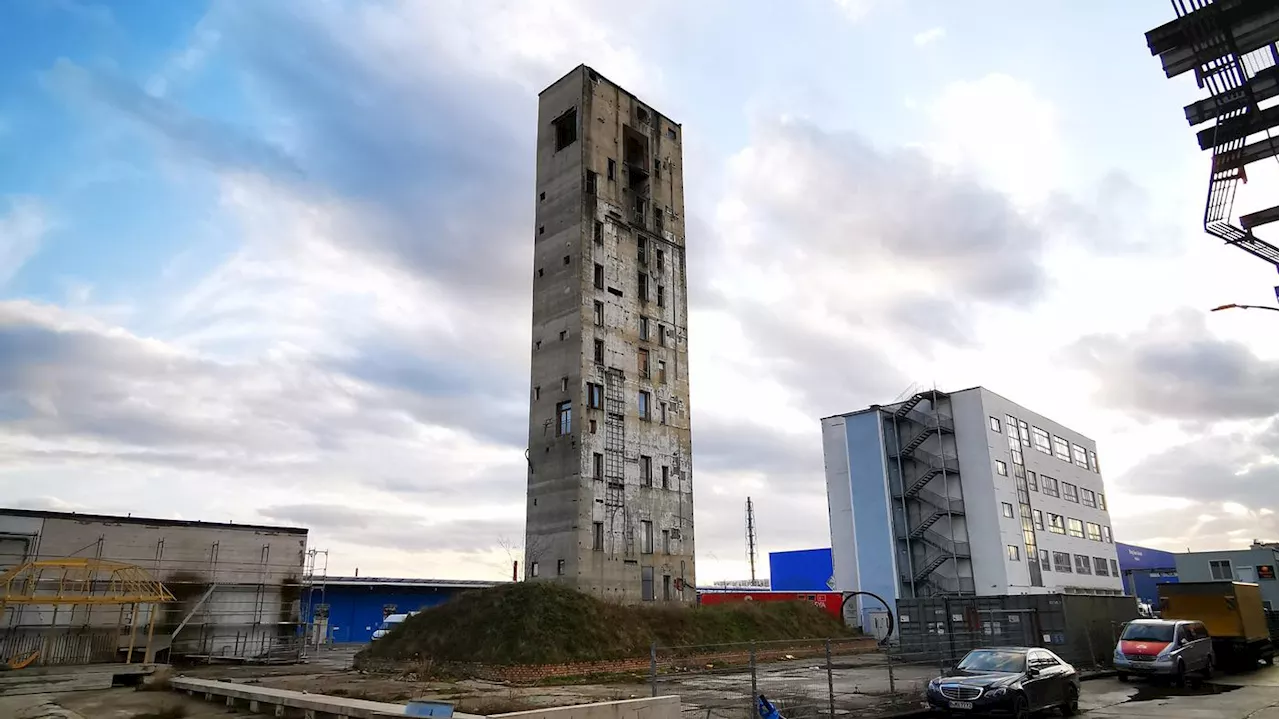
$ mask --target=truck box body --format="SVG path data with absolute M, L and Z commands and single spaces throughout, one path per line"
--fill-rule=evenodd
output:
M 1270 633 L 1259 586 L 1251 583 L 1218 581 L 1169 584 L 1158 585 L 1162 618 L 1201 621 L 1212 638 L 1214 650 L 1219 666 L 1238 666 L 1244 669 L 1254 665 L 1260 659 L 1273 664 L 1276 651 Z
M 1258 584 L 1226 581 L 1167 584 L 1158 586 L 1162 618 L 1202 621 L 1213 638 L 1234 638 L 1248 641 L 1269 638 L 1269 631 Z

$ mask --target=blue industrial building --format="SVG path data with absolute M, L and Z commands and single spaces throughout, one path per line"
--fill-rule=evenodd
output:
M 1175 553 L 1116 542 L 1116 548 L 1125 594 L 1136 597 L 1141 603 L 1150 605 L 1154 609 L 1158 609 L 1158 584 L 1178 582 Z
M 774 591 L 791 591 L 824 592 L 834 590 L 833 569 L 831 548 L 814 549 L 776 552 L 769 553 L 770 577 L 770 589 Z
M 370 641 L 373 633 L 388 615 L 420 610 L 441 604 L 468 590 L 494 586 L 501 582 L 365 577 L 316 577 L 304 596 L 304 609 L 314 633 L 333 643 L 362 643 Z

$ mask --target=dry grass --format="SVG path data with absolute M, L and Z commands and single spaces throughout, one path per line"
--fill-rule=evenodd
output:
M 664 647 L 776 640 L 811 639 L 850 635 L 840 621 L 808 602 L 767 602 L 681 607 L 635 606 L 606 602 L 561 585 L 548 582 L 520 582 L 469 592 L 455 601 L 428 609 L 408 619 L 356 656 L 357 668 L 377 660 L 422 663 L 425 658 L 443 663 L 478 663 L 496 665 L 574 663 L 646 656 L 653 641 Z M 439 670 L 429 665 L 416 667 L 429 675 Z

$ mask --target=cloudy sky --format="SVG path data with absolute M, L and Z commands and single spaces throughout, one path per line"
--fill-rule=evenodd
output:
M 1167 1 L 957 4 L 940 0 L 848 0 L 649 2 L 419 0 L 225 2 L 13 0 L 0 7 L 0 500 L 4 505 L 307 526 L 336 573 L 502 579 L 522 536 L 529 356 L 536 92 L 584 61 L 685 125 L 696 513 L 700 581 L 745 575 L 741 503 L 754 496 L 765 550 L 824 546 L 828 541 L 818 417 L 891 400 L 911 388 L 985 386 L 1097 439 L 1118 540 L 1170 549 L 1230 547 L 1277 536 L 1277 317 L 1266 311 L 1206 312 L 1225 302 L 1273 303 L 1274 269 L 1240 251 L 1219 246 L 1198 228 L 1208 170 L 1180 108 L 1200 97 L 1191 79 L 1165 80 L 1141 33 L 1170 19 Z M 1255 167 L 1236 207 L 1255 210 L 1278 191 L 1276 164 Z

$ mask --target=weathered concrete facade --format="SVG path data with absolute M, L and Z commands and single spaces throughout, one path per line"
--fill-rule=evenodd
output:
M 681 127 L 584 65 L 580 66 L 540 93 L 538 120 L 531 391 L 525 577 L 560 580 L 601 597 L 623 601 L 694 601 L 694 548 Z
M 301 649 L 300 611 L 307 529 L 0 508 L 0 574 L 27 562 L 75 557 L 125 562 L 145 569 L 174 595 L 176 600 L 161 607 L 155 621 L 154 646 L 162 657 L 185 655 L 244 659 L 289 658 Z M 42 654 L 38 662 L 47 664 L 113 660 L 129 644 L 127 636 L 133 618 L 128 607 L 78 605 L 73 607 L 30 604 L 6 606 L 0 614 L 0 653 L 9 658 L 40 647 Z M 150 620 L 150 605 L 139 605 L 137 622 L 144 637 Z

